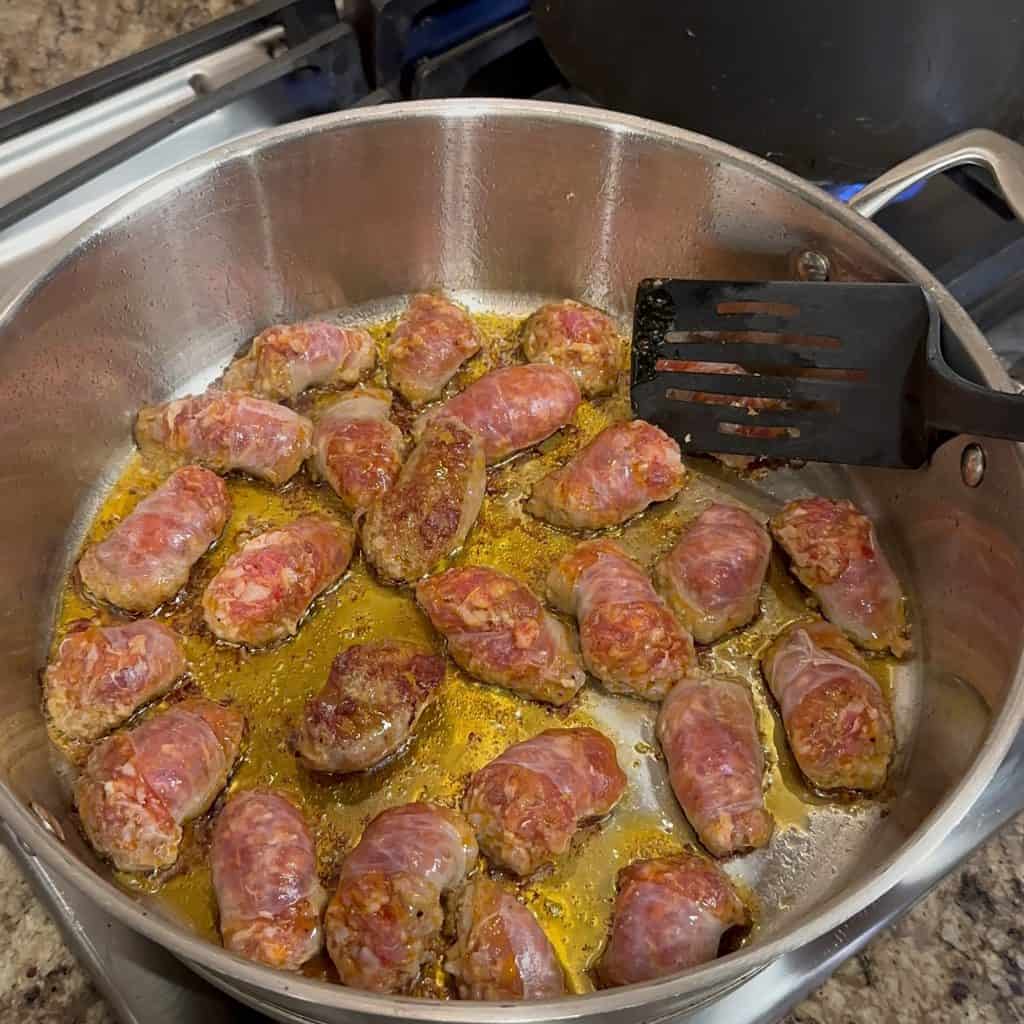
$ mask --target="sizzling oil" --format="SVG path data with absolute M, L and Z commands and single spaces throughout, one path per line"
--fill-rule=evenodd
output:
M 291 733 L 305 701 L 323 685 L 335 654 L 351 643 L 387 637 L 413 640 L 441 651 L 441 644 L 407 590 L 379 585 L 358 556 L 340 585 L 317 601 L 295 638 L 268 650 L 252 652 L 215 642 L 203 624 L 199 598 L 207 582 L 246 537 L 310 511 L 343 515 L 332 492 L 301 475 L 279 492 L 241 477 L 227 479 L 234 511 L 221 539 L 194 571 L 187 589 L 156 614 L 182 635 L 189 660 L 189 683 L 212 698 L 231 700 L 245 713 L 249 726 L 244 753 L 228 790 L 274 785 L 296 799 L 315 830 L 321 873 L 328 885 L 369 819 L 387 807 L 422 798 L 457 806 L 469 774 L 515 742 L 555 725 L 600 724 L 601 708 L 611 699 L 588 688 L 568 708 L 554 709 L 473 681 L 450 662 L 439 699 L 425 712 L 407 748 L 376 771 L 337 779 L 300 770 L 290 748 Z M 589 972 L 608 932 L 617 871 L 634 859 L 680 851 L 695 839 L 678 810 L 665 814 L 629 794 L 606 820 L 579 832 L 569 857 L 519 887 L 561 957 L 572 992 L 594 988 Z M 534 482 L 563 462 L 610 423 L 630 416 L 624 387 L 618 395 L 581 405 L 572 425 L 541 446 L 540 453 L 516 457 L 491 473 L 481 515 L 454 564 L 484 564 L 511 573 L 541 593 L 548 567 L 579 540 L 527 516 L 521 502 Z M 805 597 L 780 564 L 773 560 L 759 618 L 750 627 L 701 652 L 706 668 L 745 680 L 754 694 L 767 756 L 767 803 L 781 829 L 803 827 L 809 807 L 821 802 L 801 781 L 757 667 L 759 654 L 786 625 L 810 615 Z M 175 872 L 159 877 L 117 876 L 124 887 L 155 895 L 167 910 L 216 942 L 215 904 L 205 855 L 207 822 L 190 828 Z M 680 495 L 613 532 L 629 552 L 648 565 L 673 544 L 683 525 L 710 501 L 727 493 L 717 475 L 691 465 L 692 477 Z M 134 455 L 87 531 L 86 544 L 99 540 L 166 476 L 169 468 Z M 454 381 L 459 390 L 488 369 L 513 361 L 518 319 L 494 314 L 477 315 L 486 345 Z M 75 618 L 111 619 L 86 600 L 71 577 L 64 587 L 55 636 L 57 642 Z M 437 961 L 425 971 L 420 994 L 444 996 L 443 974 Z M 638 741 L 629 752 L 631 775 L 658 756 L 652 744 Z M 870 667 L 888 694 L 891 663 L 875 658 Z M 302 409 L 314 416 L 330 395 L 304 396 Z M 317 958 L 304 972 L 313 976 L 331 976 L 325 958 Z M 381 346 L 391 324 L 370 328 Z M 655 709 L 638 704 L 652 725 Z

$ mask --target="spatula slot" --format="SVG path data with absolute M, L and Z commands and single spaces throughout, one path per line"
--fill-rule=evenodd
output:
M 768 365 L 759 366 L 755 364 L 749 366 L 751 375 L 764 375 L 764 376 L 846 382 L 866 382 L 869 378 L 868 371 L 860 369 L 844 369 L 836 368 L 791 366 L 783 367 Z
M 671 388 L 666 388 L 666 397 L 671 400 L 704 404 L 724 404 L 746 410 L 749 416 L 758 416 L 761 410 L 772 409 L 779 411 L 820 411 L 835 415 L 840 411 L 840 402 L 832 400 L 812 400 L 773 399 L 760 397 L 730 397 L 717 392 L 713 392 Z
M 774 316 L 786 319 L 791 319 L 800 315 L 800 307 L 794 304 L 768 301 L 734 300 L 718 302 L 716 306 L 716 312 L 723 316 L 746 315 L 763 315 Z
M 731 436 L 753 437 L 760 439 L 786 438 L 795 439 L 802 435 L 798 427 L 752 427 L 731 422 L 718 422 L 717 427 L 717 432 L 722 435 Z
M 766 410 L 754 416 L 748 416 L 745 410 L 739 409 L 734 405 L 724 406 L 717 404 L 679 401 L 677 415 L 685 418 L 687 428 L 691 423 L 698 426 L 702 424 L 712 429 L 714 423 L 730 423 L 743 428 L 747 436 L 762 436 L 761 431 L 771 428 L 781 428 L 798 427 L 823 429 L 833 419 L 832 414 L 826 410 L 796 411 Z
M 672 330 L 665 335 L 665 342 L 678 344 L 715 343 L 729 344 L 749 342 L 755 344 L 773 345 L 817 349 L 839 349 L 842 343 L 839 337 L 790 332 L 745 329 L 716 331 L 706 330 Z
M 717 396 L 736 396 L 737 400 L 745 399 L 753 408 L 763 401 L 765 407 L 771 407 L 771 400 L 780 399 L 820 402 L 834 402 L 849 396 L 856 398 L 865 396 L 869 390 L 874 390 L 872 376 L 859 377 L 860 371 L 842 371 L 847 377 L 816 379 L 809 375 L 798 376 L 784 373 L 748 374 L 734 364 L 721 364 L 665 360 L 657 363 L 658 376 L 646 384 L 637 386 L 638 393 L 650 386 L 704 393 Z
M 821 367 L 844 370 L 869 368 L 874 365 L 872 354 L 859 349 L 845 346 L 812 348 L 807 346 L 785 345 L 752 341 L 746 338 L 723 342 L 715 338 L 693 336 L 689 340 L 675 344 L 667 338 L 652 354 L 655 360 L 668 359 L 699 362 L 732 363 L 751 370 L 756 366 L 797 367 Z

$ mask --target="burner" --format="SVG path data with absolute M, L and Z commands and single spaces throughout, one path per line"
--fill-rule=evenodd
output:
M 527 14 L 529 5 L 527 0 L 428 0 L 373 0 L 376 11 L 374 59 L 375 85 L 379 86 L 408 76 L 408 70 L 420 60 L 447 53 L 462 44 L 506 22 Z

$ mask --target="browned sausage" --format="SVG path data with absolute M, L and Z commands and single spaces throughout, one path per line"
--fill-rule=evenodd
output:
M 341 773 L 358 771 L 373 767 L 400 749 L 410 735 L 423 711 L 438 692 L 445 673 L 444 659 L 417 645 L 398 641 L 385 640 L 350 646 L 335 658 L 325 687 L 307 703 L 296 741 L 297 754 L 303 763 L 316 770 Z
M 462 545 L 479 513 L 485 493 L 486 473 L 483 446 L 479 437 L 459 421 L 448 417 L 440 417 L 429 424 L 404 465 L 396 481 L 371 508 L 363 521 L 361 536 L 365 556 L 379 575 L 391 582 L 412 582 L 422 577 Z

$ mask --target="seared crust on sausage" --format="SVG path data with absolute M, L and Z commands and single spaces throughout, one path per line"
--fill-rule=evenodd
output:
M 472 776 L 462 806 L 484 852 L 492 862 L 523 877 L 565 853 L 574 833 L 582 821 L 608 813 L 623 794 L 627 780 L 618 763 L 613 743 L 598 731 L 587 727 L 552 729 L 510 747 Z
M 350 646 L 335 658 L 325 688 L 307 702 L 296 740 L 297 756 L 306 766 L 316 770 L 344 773 L 369 769 L 399 750 L 409 737 L 423 711 L 436 695 L 444 678 L 445 666 L 443 658 L 417 645 L 399 641 L 385 640 Z
M 478 436 L 458 420 L 440 416 L 428 425 L 403 467 L 396 481 L 370 509 L 362 523 L 361 535 L 364 554 L 375 571 L 387 581 L 395 583 L 416 581 L 462 545 L 479 513 L 485 493 L 486 475 L 483 445 Z

